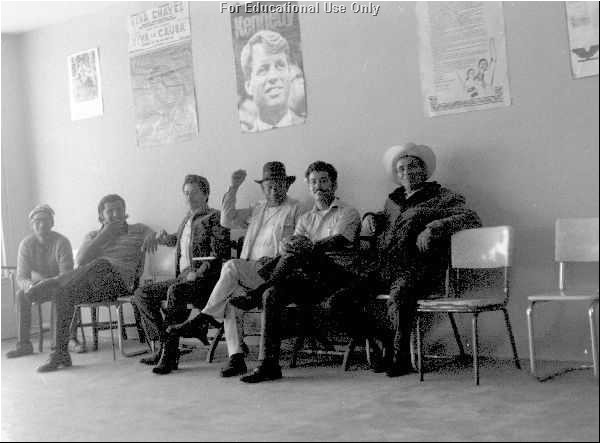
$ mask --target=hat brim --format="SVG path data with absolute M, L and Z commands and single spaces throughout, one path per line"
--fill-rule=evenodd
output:
M 399 159 L 403 157 L 410 156 L 421 159 L 425 165 L 427 173 L 427 179 L 430 179 L 436 168 L 436 156 L 432 149 L 426 145 L 417 145 L 411 142 L 404 145 L 391 146 L 384 154 L 383 158 L 383 162 L 386 172 L 392 181 L 399 184 L 395 171 L 395 167 Z
M 266 178 L 258 180 L 253 180 L 257 183 L 260 184 L 265 181 L 268 180 L 273 180 L 284 179 L 290 184 L 294 183 L 296 179 L 296 176 L 285 176 L 287 177 L 283 177 L 279 178 L 280 177 L 272 178 Z

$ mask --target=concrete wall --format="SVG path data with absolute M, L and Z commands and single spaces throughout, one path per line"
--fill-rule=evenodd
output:
M 352 14 L 307 14 L 300 17 L 308 106 L 307 124 L 259 134 L 242 134 L 239 129 L 229 15 L 219 13 L 219 3 L 191 3 L 194 66 L 200 133 L 190 142 L 142 150 L 136 144 L 127 48 L 127 16 L 152 6 L 148 3 L 119 3 L 100 13 L 25 34 L 18 45 L 23 71 L 15 85 L 24 91 L 26 145 L 34 162 L 32 167 L 22 172 L 34 190 L 34 201 L 48 201 L 57 211 L 57 229 L 70 237 L 76 248 L 86 232 L 96 226 L 96 203 L 103 194 L 117 191 L 127 199 L 130 219 L 174 231 L 185 209 L 179 192 L 183 175 L 194 172 L 208 176 L 212 186 L 211 204 L 217 207 L 234 168 L 246 168 L 250 178 L 259 177 L 263 162 L 277 159 L 285 162 L 289 172 L 301 177 L 309 162 L 320 159 L 334 163 L 340 172 L 339 195 L 363 211 L 379 209 L 393 185 L 383 176 L 380 157 L 388 146 L 412 140 L 433 145 L 438 155 L 437 180 L 464 194 L 487 225 L 511 224 L 516 230 L 516 253 L 510 311 L 521 355 L 526 355 L 525 297 L 536 289 L 554 287 L 557 278 L 553 261 L 553 228 L 556 217 L 598 216 L 598 77 L 576 80 L 571 79 L 564 2 L 504 3 L 512 107 L 434 118 L 425 117 L 421 101 L 414 3 L 382 3 L 379 16 Z M 68 54 L 99 46 L 105 110 L 102 117 L 74 122 L 70 121 L 66 61 Z M 589 349 L 584 311 L 581 307 L 548 306 L 539 322 L 540 355 L 565 359 L 587 359 Z M 481 332 L 483 349 L 505 356 L 510 354 L 501 315 L 488 315 Z M 259 197 L 259 188 L 249 179 L 240 192 L 240 203 L 246 204 Z M 599 285 L 596 266 L 586 269 L 581 278 L 588 287 Z M 301 179 L 291 187 L 291 193 L 302 198 L 308 197 Z

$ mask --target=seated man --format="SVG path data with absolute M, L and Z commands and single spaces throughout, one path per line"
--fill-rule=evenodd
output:
M 383 367 L 389 377 L 404 375 L 412 372 L 410 353 L 410 336 L 416 314 L 417 300 L 438 289 L 443 284 L 448 258 L 449 242 L 451 235 L 460 230 L 482 226 L 478 215 L 466 207 L 464 197 L 434 182 L 428 182 L 435 169 L 436 162 L 435 153 L 427 146 L 408 143 L 402 146 L 392 146 L 384 155 L 384 166 L 391 179 L 400 186 L 389 195 L 382 212 L 366 214 L 363 221 L 365 229 L 377 237 L 377 250 L 375 280 L 372 287 L 381 292 L 389 292 L 388 316 L 393 328 L 393 337 L 384 338 L 386 360 Z
M 173 328 L 174 332 L 193 323 L 207 321 L 207 317 L 211 317 L 218 321 L 223 321 L 229 357 L 228 363 L 220 372 L 224 378 L 243 374 L 247 371 L 242 347 L 243 343 L 243 332 L 240 322 L 241 318 L 238 309 L 228 303 L 232 296 L 260 286 L 264 281 L 257 271 L 259 264 L 258 259 L 265 257 L 275 257 L 278 253 L 283 239 L 291 235 L 302 210 L 298 201 L 287 196 L 288 189 L 295 180 L 295 176 L 287 176 L 284 165 L 280 162 L 275 161 L 266 163 L 263 168 L 263 176 L 261 180 L 255 180 L 260 185 L 265 198 L 252 208 L 240 209 L 235 208 L 237 190 L 246 178 L 246 172 L 242 170 L 235 171 L 232 176 L 232 184 L 224 197 L 220 224 L 229 228 L 247 228 L 246 234 L 240 259 L 236 259 L 226 262 L 221 271 L 219 280 L 215 286 L 205 307 L 198 316 Z
M 68 332 L 75 305 L 81 303 L 96 302 L 115 299 L 119 297 L 129 295 L 135 286 L 146 251 L 155 252 L 157 245 L 156 233 L 144 224 L 131 224 L 126 223 L 125 201 L 118 195 L 112 194 L 101 198 L 98 207 L 98 216 L 102 227 L 87 234 L 77 256 L 78 268 L 62 275 L 58 279 L 56 333 L 56 347 L 48 362 L 38 368 L 39 372 L 53 371 L 61 367 L 67 367 L 72 365 L 68 347 Z
M 163 230 L 157 239 L 159 244 L 176 248 L 175 278 L 162 282 L 152 283 L 136 290 L 132 301 L 139 309 L 148 340 L 160 340 L 161 348 L 159 352 L 149 357 L 143 358 L 140 362 L 157 366 L 152 371 L 158 374 L 168 374 L 176 364 L 179 336 L 175 334 L 168 336 L 165 329 L 168 325 L 183 322 L 189 314 L 187 303 L 193 303 L 200 307 L 204 306 L 219 276 L 222 264 L 226 260 L 230 258 L 230 231 L 220 225 L 220 211 L 210 208 L 208 202 L 210 187 L 207 179 L 198 175 L 186 175 L 182 188 L 189 210 L 180 225 L 176 234 L 169 235 Z M 206 328 L 193 332 L 206 343 Z M 168 301 L 164 321 L 161 312 L 161 303 L 164 299 Z M 215 259 L 201 262 L 194 262 L 194 257 L 211 257 Z
M 355 313 L 357 305 L 356 297 L 360 295 L 357 278 L 335 262 L 335 254 L 345 255 L 355 253 L 360 227 L 360 215 L 356 209 L 341 201 L 335 195 L 337 188 L 337 171 L 331 164 L 319 161 L 310 164 L 304 176 L 314 200 L 313 208 L 301 216 L 296 226 L 294 236 L 283 244 L 283 252 L 268 280 L 257 291 L 251 291 L 251 296 L 262 296 L 263 306 L 259 358 L 260 364 L 251 374 L 241 378 L 243 382 L 254 383 L 282 378 L 279 362 L 281 338 L 281 308 L 287 304 L 312 305 L 320 303 L 326 299 L 329 310 L 344 320 L 346 325 L 356 318 Z M 235 298 L 231 303 L 243 307 L 250 307 L 253 303 L 249 300 L 250 305 L 243 306 L 243 298 Z
M 49 205 L 38 205 L 28 214 L 33 233 L 21 241 L 18 249 L 17 270 L 16 278 L 19 289 L 16 295 L 17 303 L 18 338 L 15 350 L 11 350 L 6 355 L 7 359 L 33 354 L 33 348 L 30 338 L 31 316 L 31 303 L 36 302 L 50 301 L 58 289 L 57 276 L 73 270 L 73 258 L 71 244 L 67 238 L 52 229 L 54 225 L 54 212 Z

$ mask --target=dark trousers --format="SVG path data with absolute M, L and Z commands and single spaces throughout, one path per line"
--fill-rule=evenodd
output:
M 55 294 L 50 291 L 36 291 L 35 285 L 26 294 L 23 290 L 19 290 L 16 295 L 17 307 L 18 337 L 18 345 L 24 344 L 30 342 L 31 314 L 32 303 L 42 303 L 51 300 Z
M 98 259 L 86 264 L 65 275 L 65 282 L 59 291 L 56 300 L 57 315 L 56 324 L 56 353 L 68 352 L 69 329 L 76 304 L 98 302 L 112 300 L 122 296 L 126 296 L 130 294 L 118 271 L 105 259 Z
M 291 303 L 296 303 L 303 318 L 301 327 L 310 328 L 306 323 L 311 321 L 311 311 L 319 311 L 326 317 L 319 320 L 329 325 L 335 325 L 353 335 L 362 335 L 362 309 L 363 305 L 361 301 L 367 293 L 363 290 L 360 280 L 354 275 L 333 262 L 326 257 L 320 257 L 318 261 L 320 266 L 318 274 L 309 272 L 302 278 L 295 276 L 287 280 L 278 282 L 267 289 L 263 293 L 263 309 L 261 315 L 261 334 L 259 356 L 259 360 L 263 361 L 267 360 L 275 363 L 279 361 L 281 341 L 283 337 L 284 327 L 282 320 L 284 307 Z
M 195 306 L 201 308 L 205 305 L 219 276 L 212 275 L 205 278 L 197 278 L 193 281 L 186 281 L 186 272 L 177 277 L 177 278 L 155 283 L 148 284 L 136 290 L 132 301 L 139 311 L 148 340 L 155 340 L 164 341 L 166 337 L 166 329 L 168 325 L 180 323 L 186 320 L 189 314 L 186 304 L 191 303 Z M 163 300 L 167 301 L 164 320 L 160 304 Z

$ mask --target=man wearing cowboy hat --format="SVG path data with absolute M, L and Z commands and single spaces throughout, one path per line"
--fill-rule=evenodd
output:
M 398 376 L 412 372 L 410 353 L 410 335 L 416 310 L 417 299 L 437 289 L 443 282 L 443 276 L 446 268 L 450 236 L 460 230 L 482 226 L 477 214 L 466 207 L 464 197 L 442 186 L 434 181 L 427 181 L 432 175 L 436 166 L 436 155 L 427 145 L 408 144 L 390 147 L 383 156 L 384 167 L 391 180 L 399 185 L 388 197 L 382 212 L 365 214 L 362 227 L 377 238 L 377 268 L 374 286 L 376 290 L 389 292 L 388 314 L 394 333 L 393 339 L 384 340 L 386 359 L 383 366 L 388 376 Z
M 17 282 L 20 288 L 17 293 L 17 310 L 18 338 L 15 350 L 11 350 L 6 355 L 7 359 L 33 354 L 33 348 L 30 338 L 31 316 L 31 302 L 38 302 L 49 301 L 56 294 L 58 287 L 57 276 L 72 270 L 74 265 L 71 244 L 67 238 L 52 229 L 54 225 L 54 212 L 48 204 L 42 204 L 35 207 L 29 214 L 29 218 L 33 233 L 21 241 L 18 249 L 17 272 Z
M 241 311 L 228 303 L 231 297 L 260 286 L 265 281 L 258 273 L 261 258 L 277 256 L 283 240 L 293 234 L 296 223 L 303 211 L 299 202 L 287 196 L 290 185 L 295 181 L 295 176 L 287 176 L 284 164 L 275 160 L 264 165 L 262 179 L 254 181 L 260 185 L 265 198 L 250 208 L 236 209 L 237 191 L 246 178 L 246 170 L 237 170 L 232 175 L 231 186 L 222 200 L 221 224 L 227 228 L 247 228 L 240 259 L 228 260 L 223 267 L 219 278 L 206 305 L 200 314 L 186 323 L 201 321 L 210 321 L 210 317 L 215 320 L 224 322 L 225 334 L 230 359 L 228 363 L 220 372 L 224 378 L 243 374 L 248 371 L 244 361 L 242 329 L 239 324 Z M 175 328 L 189 327 L 184 323 Z

